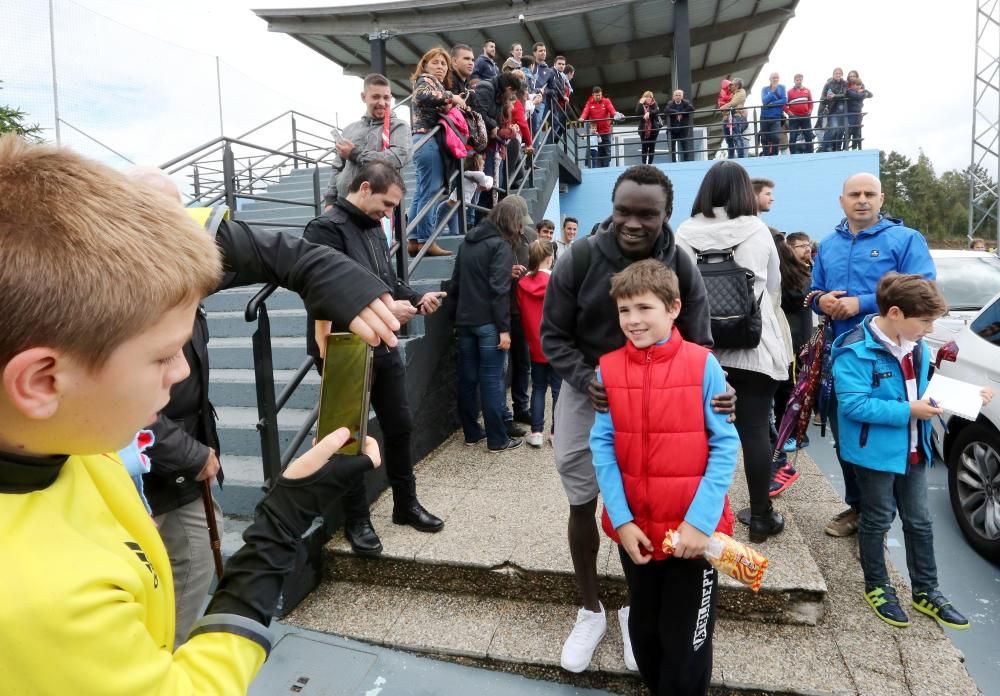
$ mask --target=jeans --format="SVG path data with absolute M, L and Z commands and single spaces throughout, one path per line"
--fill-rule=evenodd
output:
M 903 528 L 907 566 L 914 594 L 937 589 L 938 581 L 933 545 L 932 523 L 927 500 L 926 461 L 908 465 L 906 474 L 897 474 L 869 469 L 863 466 L 856 466 L 857 479 L 862 492 L 858 541 L 862 568 L 864 573 L 866 590 L 890 582 L 884 559 L 883 536 L 890 528 L 897 504 Z
M 692 134 L 692 128 L 670 128 L 670 136 L 671 162 L 678 162 L 677 155 L 680 154 L 680 161 L 686 162 L 692 160 L 691 152 L 692 146 L 691 138 Z
M 741 158 L 747 157 L 747 140 L 743 133 L 746 127 L 746 120 L 742 117 L 735 117 L 734 122 L 726 125 L 725 130 L 728 149 L 728 159 Z
M 388 480 L 392 489 L 394 508 L 404 509 L 417 501 L 411 441 L 413 422 L 406 389 L 406 373 L 404 364 L 398 350 L 392 350 L 387 353 L 380 347 L 373 357 L 372 372 L 371 403 L 382 431 L 383 443 L 382 455 Z M 365 486 L 365 476 L 361 474 L 353 479 L 343 495 L 344 514 L 348 521 L 369 519 L 369 507 Z
M 779 150 L 780 140 L 779 135 L 781 122 L 781 118 L 760 117 L 760 137 L 763 156 L 774 156 L 779 154 Z
M 823 134 L 822 143 L 820 150 L 821 152 L 838 151 L 843 149 L 844 134 L 844 128 L 846 121 L 845 113 L 840 112 L 838 113 L 831 113 L 826 116 L 826 129 Z
M 529 411 L 529 378 L 531 370 L 530 352 L 521 321 L 520 316 L 515 314 L 512 318 L 511 325 L 511 345 L 509 351 L 509 365 L 511 388 L 511 398 L 514 414 L 519 415 Z
M 440 150 L 436 138 L 431 138 L 424 146 L 413 152 L 413 161 L 416 174 L 415 194 L 408 215 L 408 220 L 413 220 L 422 208 L 433 198 L 436 191 L 441 187 L 444 177 L 444 170 Z M 437 221 L 437 211 L 435 206 L 421 220 L 408 235 L 408 239 L 423 242 L 430 238 Z M 414 133 L 412 137 L 413 146 L 427 135 Z
M 536 106 L 531 116 L 531 124 L 532 136 L 533 142 L 537 135 L 543 122 L 547 108 L 546 100 L 543 98 L 542 102 Z
M 611 154 L 611 134 L 600 134 L 596 137 L 598 138 L 597 155 L 592 166 L 596 168 L 604 168 L 609 166 Z
M 848 134 L 845 138 L 845 145 L 850 144 L 850 149 L 856 149 L 860 150 L 862 147 L 862 119 L 863 115 L 860 113 L 847 113 Z
M 778 384 L 776 380 L 762 373 L 749 370 L 726 367 L 729 382 L 737 394 L 735 424 L 741 443 L 752 516 L 764 516 L 770 509 L 769 489 L 771 478 L 772 450 L 770 440 L 770 417 L 772 401 Z
M 807 116 L 801 117 L 789 117 L 788 121 L 789 137 L 789 146 L 792 154 L 812 153 L 814 136 L 811 125 L 811 119 Z M 799 143 L 800 137 L 804 142 Z
M 828 417 L 835 443 L 835 450 L 843 475 L 845 487 L 845 502 L 852 508 L 859 508 L 861 501 L 861 495 L 854 465 L 841 458 L 839 441 L 838 405 L 835 388 L 830 393 L 828 408 Z
M 658 133 L 653 130 L 651 140 L 641 140 L 641 164 L 653 164 Z
M 531 405 L 532 419 L 531 432 L 536 433 L 544 432 L 545 399 L 547 387 L 552 391 L 553 413 L 559 396 L 562 380 L 555 372 L 551 365 L 547 363 L 531 362 Z M 551 431 L 554 432 L 554 423 Z
M 459 356 L 458 365 L 458 411 L 466 442 L 478 441 L 484 433 L 477 420 L 481 406 L 484 421 L 488 447 L 494 449 L 502 448 L 508 441 L 503 415 L 504 407 L 504 388 L 503 375 L 506 353 L 499 349 L 499 332 L 496 325 L 491 323 L 478 326 L 457 326 Z

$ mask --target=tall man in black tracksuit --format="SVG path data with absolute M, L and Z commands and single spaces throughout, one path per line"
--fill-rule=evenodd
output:
M 427 315 L 437 310 L 445 293 L 431 292 L 419 295 L 396 277 L 388 246 L 380 221 L 383 216 L 391 215 L 403 195 L 403 180 L 392 166 L 376 161 L 364 165 L 350 184 L 346 198 L 337 200 L 332 209 L 311 221 L 306 227 L 303 237 L 307 241 L 332 247 L 372 273 L 393 290 L 395 300 L 392 312 L 403 324 L 417 313 Z M 416 493 L 411 442 L 412 418 L 406 391 L 405 368 L 398 351 L 383 344 L 374 351 L 371 401 L 383 433 L 385 467 L 393 493 L 393 523 L 409 525 L 420 531 L 437 532 L 443 528 L 443 522 L 420 505 Z M 343 497 L 345 516 L 345 534 L 355 553 L 374 556 L 382 552 L 382 545 L 371 523 L 363 476 L 358 476 Z M 307 320 L 307 350 L 321 369 L 321 357 L 317 334 L 330 331 L 331 323 L 313 321 L 317 318 L 310 313 Z M 343 326 L 333 322 L 332 330 L 344 330 Z

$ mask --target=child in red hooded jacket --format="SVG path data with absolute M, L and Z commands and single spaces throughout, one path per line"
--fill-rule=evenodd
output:
M 526 442 L 532 447 L 541 447 L 544 441 L 545 396 L 547 386 L 552 392 L 553 411 L 557 402 L 562 380 L 548 362 L 542 350 L 540 332 L 544 298 L 554 258 L 554 246 L 548 239 L 538 239 L 529 245 L 528 273 L 517 283 L 517 294 L 524 333 L 529 346 L 531 361 L 531 379 L 532 385 L 531 408 L 532 420 L 531 431 Z

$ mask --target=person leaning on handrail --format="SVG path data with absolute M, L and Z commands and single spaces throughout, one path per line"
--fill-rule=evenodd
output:
M 655 148 L 659 132 L 662 126 L 659 109 L 652 92 L 648 90 L 643 93 L 636 107 L 636 115 L 642 117 L 637 126 L 641 144 L 641 164 L 652 164 L 655 156 Z
M 865 86 L 855 69 L 848 72 L 847 83 L 847 120 L 848 128 L 844 142 L 846 150 L 849 141 L 850 149 L 860 150 L 862 146 L 862 124 L 864 104 L 864 100 L 874 96 Z
M 452 107 L 465 108 L 466 104 L 462 97 L 446 89 L 445 84 L 449 74 L 451 57 L 443 48 L 435 47 L 427 51 L 421 58 L 412 76 L 413 87 L 412 114 L 413 132 L 412 137 L 414 166 L 416 174 L 415 190 L 408 216 L 409 221 L 415 219 L 418 213 L 434 198 L 437 191 L 443 186 L 445 176 L 440 135 L 432 136 L 419 149 L 415 146 L 437 126 L 440 117 Z M 408 254 L 415 257 L 427 242 L 436 226 L 437 206 L 433 205 L 424 217 L 408 233 Z M 451 252 L 442 248 L 434 242 L 426 252 L 428 256 L 450 256 Z

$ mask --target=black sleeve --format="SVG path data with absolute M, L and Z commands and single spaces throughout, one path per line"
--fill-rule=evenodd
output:
M 684 250 L 676 248 L 675 265 L 678 277 L 682 304 L 680 313 L 676 321 L 678 329 L 684 339 L 711 349 L 714 344 L 711 331 L 711 318 L 707 294 L 702 277 L 691 257 Z
M 446 289 L 448 293 L 447 300 L 447 313 L 449 318 L 453 323 L 456 317 L 459 302 L 460 280 L 460 271 L 461 257 L 463 244 L 458 250 L 453 267 L 453 273 Z
M 573 246 L 568 246 L 554 267 L 545 292 L 540 333 L 543 352 L 557 374 L 579 391 L 585 392 L 594 374 L 594 370 L 588 365 L 582 352 L 578 347 L 575 338 L 577 327 L 576 322 L 578 289 L 583 279 L 574 279 Z M 589 244 L 589 238 L 580 239 L 577 244 Z
M 298 293 L 312 316 L 346 326 L 369 304 L 383 294 L 392 292 L 378 277 L 343 254 L 324 246 L 312 243 L 295 234 L 279 232 L 253 232 L 244 222 L 221 225 L 216 239 L 224 258 L 224 269 L 235 273 L 223 286 L 230 287 L 263 282 L 274 283 Z
M 254 521 L 243 533 L 244 546 L 231 557 L 205 614 L 236 614 L 253 620 L 266 626 L 275 612 L 285 576 L 293 569 L 301 539 L 313 522 L 350 484 L 353 478 L 373 466 L 367 455 L 336 455 L 316 473 L 303 479 L 290 480 L 280 476 L 274 487 L 258 505 Z
M 308 242 L 325 246 L 332 248 L 341 253 L 346 253 L 346 244 L 343 234 L 332 222 L 327 216 L 320 216 L 312 220 L 307 224 L 303 233 L 302 238 Z
M 470 95 L 470 107 L 482 116 L 487 130 L 492 130 L 499 127 L 497 120 L 490 114 L 490 108 L 495 100 L 495 94 L 492 86 L 488 83 L 480 83 Z
M 176 475 L 195 476 L 201 471 L 208 457 L 210 448 L 199 441 L 189 434 L 177 423 L 161 413 L 153 425 L 148 428 L 154 433 L 154 443 L 146 452 L 151 462 L 151 473 L 171 477 Z
M 511 274 L 515 259 L 513 251 L 507 243 L 503 242 L 490 258 L 489 281 L 491 300 L 491 312 L 493 321 L 497 326 L 499 332 L 509 332 L 511 328 L 510 302 L 511 286 Z

